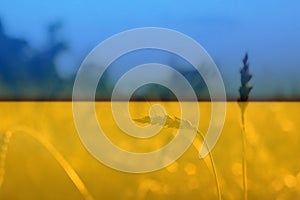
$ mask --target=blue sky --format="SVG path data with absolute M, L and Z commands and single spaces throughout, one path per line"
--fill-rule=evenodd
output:
M 51 21 L 61 20 L 65 23 L 62 35 L 70 44 L 72 50 L 58 61 L 59 65 L 64 66 L 62 72 L 71 72 L 75 70 L 87 53 L 99 43 L 114 34 L 128 29 L 149 26 L 156 26 L 174 29 L 188 35 L 198 41 L 208 52 L 217 64 L 223 76 L 227 90 L 229 95 L 237 95 L 237 90 L 239 86 L 239 76 L 238 71 L 241 66 L 241 60 L 245 52 L 249 51 L 251 70 L 254 75 L 252 83 L 255 87 L 252 95 L 267 97 L 282 95 L 289 97 L 296 95 L 300 96 L 299 82 L 300 66 L 299 54 L 300 50 L 300 1 L 294 0 L 284 1 L 280 0 L 267 1 L 251 0 L 253 1 L 215 0 L 204 1 L 200 0 L 186 1 L 164 0 L 140 1 L 136 0 L 128 1 L 101 1 L 84 0 L 62 1 L 57 0 L 47 1 L 30 0 L 26 1 L 20 0 L 1 0 L 0 7 L 0 16 L 5 26 L 7 33 L 14 36 L 26 38 L 37 48 L 42 48 L 46 39 L 45 28 Z

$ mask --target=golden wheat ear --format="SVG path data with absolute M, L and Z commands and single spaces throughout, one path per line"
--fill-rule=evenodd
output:
M 151 123 L 151 120 L 149 116 L 144 116 L 146 117 L 133 119 L 135 121 L 139 123 L 145 124 L 144 123 L 148 124 Z

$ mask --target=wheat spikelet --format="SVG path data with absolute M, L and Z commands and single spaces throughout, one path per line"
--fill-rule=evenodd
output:
M 151 118 L 147 116 L 141 118 L 133 119 L 135 121 L 139 123 L 145 124 L 158 125 L 162 126 L 166 128 L 173 128 L 178 129 L 182 128 L 185 129 L 189 129 L 195 131 L 197 134 L 193 142 L 193 146 L 198 150 L 198 149 L 201 145 L 202 142 L 200 140 L 204 141 L 203 142 L 204 147 L 208 149 L 208 144 L 206 143 L 204 135 L 195 127 L 193 127 L 191 122 L 187 120 L 178 118 L 179 117 L 166 115 L 164 116 L 156 116 Z M 218 198 L 219 200 L 222 198 L 220 185 L 219 182 L 216 168 L 212 154 L 209 150 L 208 158 L 204 158 L 204 161 L 206 165 L 210 171 L 214 176 L 215 181 L 217 190 Z
M 239 106 L 241 111 L 242 131 L 243 151 L 242 149 L 243 155 L 243 160 L 242 164 L 243 172 L 243 179 L 244 199 L 247 200 L 248 198 L 248 194 L 247 173 L 247 156 L 246 151 L 247 143 L 246 139 L 245 122 L 245 113 L 247 105 L 247 102 L 249 98 L 249 95 L 253 87 L 249 85 L 249 81 L 252 79 L 252 75 L 249 70 L 248 56 L 247 52 L 243 60 L 243 66 L 240 71 L 240 77 L 241 85 L 239 89 L 239 94 L 240 96 L 238 100 L 239 100 Z
M 244 58 L 243 61 L 243 66 L 240 71 L 240 77 L 241 85 L 239 89 L 239 92 L 240 96 L 239 101 L 247 101 L 249 97 L 250 92 L 252 89 L 253 88 L 249 85 L 249 81 L 252 79 L 252 75 L 249 70 L 248 55 L 248 53 L 246 53 Z

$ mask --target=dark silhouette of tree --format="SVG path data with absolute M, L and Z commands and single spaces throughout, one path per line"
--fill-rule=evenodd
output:
M 55 64 L 55 60 L 59 54 L 68 49 L 66 42 L 62 41 L 58 39 L 58 32 L 62 27 L 62 22 L 56 22 L 49 25 L 47 29 L 48 35 L 48 39 L 46 47 L 38 51 L 32 48 L 26 40 L 21 38 L 14 38 L 6 34 L 3 26 L 0 20 L 0 98 L 11 99 L 37 99 L 59 98 L 58 94 L 61 94 L 61 90 L 64 90 L 66 84 L 68 84 L 66 81 L 61 79 L 57 73 Z
M 26 40 L 17 38 L 9 37 L 5 32 L 2 24 L 0 20 L 0 57 L 1 77 L 7 85 L 8 84 L 14 85 L 19 77 L 18 75 L 24 71 L 21 67 L 24 62 L 26 62 L 27 58 L 25 57 L 27 49 L 28 49 L 28 43 Z

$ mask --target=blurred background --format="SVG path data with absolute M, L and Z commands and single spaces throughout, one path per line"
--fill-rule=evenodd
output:
M 58 1 L 16 0 L 2 0 L 0 4 L 0 100 L 71 100 L 73 82 L 78 68 L 83 60 L 92 49 L 102 41 L 113 35 L 126 30 L 139 27 L 154 26 L 173 29 L 181 32 L 193 38 L 206 49 L 218 66 L 224 80 L 227 95 L 229 100 L 234 100 L 238 99 L 239 77 L 239 72 L 245 52 L 249 53 L 250 70 L 254 76 L 251 83 L 254 87 L 250 100 L 300 100 L 299 78 L 300 26 L 299 22 L 300 16 L 299 10 L 300 2 L 296 0 L 284 1 L 260 1 L 256 0 L 239 2 L 229 0 L 225 2 L 220 0 L 202 1 L 191 0 L 187 2 L 166 0 L 162 2 L 158 0 L 148 1 L 110 1 L 106 2 L 91 0 Z M 199 100 L 205 100 L 209 99 L 206 87 L 200 75 L 195 72 L 191 66 L 178 56 L 166 52 L 151 50 L 143 50 L 130 53 L 115 61 L 100 81 L 96 97 L 99 101 L 109 99 L 113 86 L 120 76 L 135 65 L 151 62 L 157 62 L 169 65 L 177 69 L 190 81 L 198 96 Z M 135 92 L 133 99 L 154 99 L 171 100 L 176 97 L 166 88 L 156 85 L 148 85 Z M 172 74 L 162 74 L 163 78 L 172 79 Z
M 0 199 L 179 199 L 214 199 L 218 197 L 217 188 L 220 183 L 222 199 L 241 199 L 248 191 L 248 199 L 300 199 L 300 163 L 298 158 L 300 135 L 299 103 L 270 102 L 279 100 L 286 101 L 300 101 L 300 56 L 300 0 L 246 1 L 227 0 L 191 1 L 163 0 L 140 1 L 136 0 L 126 1 L 72 0 L 74 1 L 0 0 L 0 101 L 12 100 L 16 101 L 33 100 L 71 100 L 73 83 L 78 68 L 90 51 L 101 42 L 113 35 L 129 29 L 143 27 L 162 27 L 177 30 L 193 38 L 205 48 L 217 65 L 223 77 L 228 99 L 234 101 L 239 98 L 240 78 L 240 70 L 243 66 L 243 59 L 247 51 L 249 56 L 250 72 L 254 75 L 249 84 L 254 87 L 250 95 L 250 101 L 264 100 L 268 102 L 252 102 L 248 104 L 233 102 L 227 102 L 226 121 L 220 138 L 210 157 L 198 159 L 199 144 L 194 143 L 181 158 L 166 168 L 155 172 L 135 175 L 116 171 L 98 162 L 84 147 L 77 133 L 72 110 L 72 102 L 0 102 L 0 120 Z M 169 65 L 178 70 L 185 76 L 194 88 L 199 100 L 209 100 L 206 85 L 190 64 L 174 54 L 162 51 L 147 49 L 128 53 L 113 62 L 99 82 L 96 96 L 97 100 L 109 100 L 114 84 L 127 71 L 137 65 L 153 62 Z M 157 149 L 169 143 L 177 132 L 180 118 L 180 104 L 171 102 L 160 102 L 172 120 L 164 126 L 159 134 L 148 140 L 138 140 L 124 133 L 115 122 L 110 102 L 96 102 L 95 107 L 96 113 L 81 116 L 88 125 L 92 116 L 97 115 L 99 124 L 112 142 L 128 151 L 135 150 L 145 151 Z M 149 109 L 153 104 L 150 100 L 174 100 L 174 94 L 166 88 L 158 85 L 147 85 L 138 89 L 133 95 L 132 100 L 149 100 L 148 102 L 131 102 L 130 116 L 134 119 L 148 119 Z M 209 102 L 200 102 L 201 118 L 198 129 L 202 133 L 206 133 L 209 128 L 212 110 Z M 157 76 L 177 83 L 172 74 L 161 74 Z M 212 157 L 215 162 L 218 179 L 212 172 Z M 243 184 L 243 180 L 249 184 L 246 188 Z

